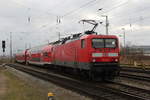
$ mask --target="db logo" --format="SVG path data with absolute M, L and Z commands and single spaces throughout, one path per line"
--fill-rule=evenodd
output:
M 103 56 L 107 56 L 107 53 L 103 53 Z

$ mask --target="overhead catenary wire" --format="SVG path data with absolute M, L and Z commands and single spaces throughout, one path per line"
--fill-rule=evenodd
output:
M 121 3 L 111 8 L 105 12 L 103 13 L 110 13 L 112 11 L 125 5 L 128 4 L 129 0 L 125 1 L 127 2 L 119 2 Z
M 27 6 L 24 4 L 19 3 L 13 0 L 13 2 L 19 6 L 24 7 L 28 9 L 30 8 L 31 9 L 35 11 L 39 11 L 38 12 L 40 11 L 41 13 L 42 11 L 39 10 L 41 9 L 37 9 L 32 7 L 32 8 Z M 55 14 L 47 11 L 45 12 L 42 13 L 45 13 L 49 15 L 56 16 L 59 16 Z M 61 4 L 61 3 L 60 2 L 60 4 Z
M 77 8 L 70 11 L 66 13 L 61 17 L 64 17 L 70 15 L 76 12 L 81 9 L 86 7 L 93 3 L 94 4 L 98 2 L 100 2 L 100 0 L 99 1 L 97 0 L 93 0 L 91 1 L 90 1 L 84 4 Z M 105 12 L 109 12 L 124 5 L 128 3 L 129 0 L 126 0 L 128 1 L 121 3 L 123 2 L 117 2 L 117 4 L 120 3 L 119 5 L 115 6 L 109 10 Z M 101 6 L 101 8 L 106 8 L 103 6 Z
M 67 13 L 62 16 L 63 17 L 67 16 L 73 13 L 78 11 L 80 9 L 85 7 L 90 3 L 92 3 L 92 1 L 94 2 L 96 0 L 92 0 L 82 6 L 81 6 L 78 8 L 71 11 Z M 110 8 L 112 9 L 106 12 L 109 12 L 124 5 L 130 0 L 128 0 L 128 1 L 121 3 L 123 2 L 120 3 L 119 1 L 120 4 L 116 6 L 115 6 L 112 8 Z M 102 8 L 104 8 L 103 6 Z
M 129 22 L 128 25 L 129 23 L 131 27 L 132 23 L 133 22 L 135 22 L 131 20 L 134 19 L 141 19 L 139 21 L 143 20 L 144 18 L 143 14 L 140 14 L 136 16 L 132 16 L 139 13 L 140 13 L 144 11 L 148 8 L 150 7 L 145 7 L 140 10 L 137 10 L 133 12 L 135 13 L 131 12 L 129 14 L 129 18 L 127 18 L 127 17 L 122 15 L 116 14 L 115 17 L 117 17 L 118 22 L 123 22 L 121 21 L 123 20 L 125 20 Z M 113 19 L 111 18 L 110 18 L 108 19 Z M 113 24 L 112 22 L 111 24 Z M 124 25 L 126 25 L 125 23 Z M 137 13 L 137 11 L 138 11 L 138 12 Z M 113 17 L 114 19 L 114 16 Z M 120 20 L 120 21 L 119 21 L 119 20 Z
M 82 8 L 86 7 L 88 5 L 97 1 L 98 0 L 92 0 L 88 2 L 75 9 L 72 10 L 66 13 L 61 17 L 63 17 L 67 16 L 77 11 Z
M 134 23 L 136 23 L 140 21 L 141 21 L 141 19 L 139 19 L 132 21 L 132 25 Z M 145 20 L 150 18 L 150 16 L 146 16 L 148 17 L 143 17 L 142 21 L 143 20 Z M 120 26 L 125 26 L 130 24 L 131 23 L 126 23 L 128 24 L 123 24 Z
M 100 2 L 98 0 L 92 0 L 80 6 L 81 6 L 75 9 L 74 9 L 64 14 L 64 15 L 61 16 L 61 18 L 64 18 L 64 17 L 68 16 L 78 11 L 79 10 L 83 8 L 84 8 L 90 5 L 90 4 L 94 4 L 94 3 Z M 113 10 L 122 6 L 128 2 L 129 0 L 123 3 L 121 2 L 121 3 L 119 2 L 121 4 L 118 5 L 113 7 L 111 10 Z M 48 24 L 47 25 L 44 25 L 44 26 L 47 26 Z M 56 26 L 56 24 L 55 25 Z M 61 19 L 60 19 L 61 20 Z M 43 26 L 43 25 L 42 25 Z M 53 26 L 52 27 L 53 27 Z
M 119 25 L 120 27 L 126 27 L 128 24 L 130 28 L 131 28 L 130 24 L 132 24 L 132 27 L 133 27 L 133 24 L 137 23 L 136 23 L 141 21 L 141 19 L 137 19 L 137 20 L 132 21 L 132 23 L 122 24 L 122 25 Z M 143 20 L 147 20 L 150 19 L 150 16 L 147 16 L 147 17 L 143 17 Z M 115 29 L 114 28 L 112 29 L 112 28 L 109 30 L 114 31 L 115 34 L 115 30 L 117 31 L 118 29 Z M 120 29 L 119 29 L 120 30 Z M 135 29 L 134 30 L 135 30 Z M 133 30 L 132 30 L 133 31 Z
M 73 14 L 73 13 L 78 11 L 79 9 L 83 8 L 96 1 L 98 0 L 92 0 L 86 3 L 81 6 L 80 7 L 66 13 L 66 15 L 65 13 L 63 17 Z M 127 2 L 120 3 L 110 9 L 111 10 L 106 11 L 106 13 L 108 13 L 114 10 L 115 9 L 116 9 L 126 4 L 128 4 L 126 3 L 130 0 L 125 1 Z M 54 28 L 56 25 L 57 24 L 54 24 Z M 48 25 L 44 25 L 45 26 L 49 25 L 47 24 Z M 53 27 L 53 25 L 50 26 Z M 43 27 L 43 25 L 41 26 Z M 50 28 L 50 27 L 49 26 L 49 28 Z
M 82 5 L 78 8 L 72 10 L 63 15 L 62 17 L 67 17 L 65 16 L 71 15 L 76 12 L 83 8 L 88 6 L 88 5 L 92 4 L 98 0 L 92 0 Z M 125 1 L 127 2 L 120 3 L 116 5 L 109 10 L 108 10 L 104 13 L 109 13 L 115 9 L 116 9 L 123 6 L 128 3 L 129 0 Z M 55 27 L 56 24 L 54 24 Z M 53 25 L 51 25 L 52 26 L 53 28 Z M 46 25 L 45 24 L 45 26 L 46 26 Z
M 135 13 L 132 12 L 128 15 L 132 17 L 129 18 L 132 19 L 133 16 L 134 20 L 136 16 L 134 17 L 133 15 L 137 14 L 137 12 L 140 13 L 144 11 L 149 8 L 150 8 L 150 7 L 145 7 L 140 10 L 139 9 L 135 11 L 133 12 Z M 116 13 L 115 17 L 118 16 L 119 16 L 119 19 L 122 20 L 125 19 L 124 16 L 117 14 Z M 142 15 L 141 15 L 136 18 L 141 18 L 141 16 L 144 21 L 144 16 Z M 119 6 L 117 6 L 117 8 L 123 5 L 124 4 L 126 4 L 129 0 L 128 1 L 124 3 Z M 131 26 L 132 22 L 131 20 L 129 22 L 131 23 L 127 23 L 130 24 Z M 137 21 L 133 21 L 133 23 L 135 22 Z M 141 20 L 142 19 L 138 20 L 141 21 Z M 127 25 L 127 24 L 123 24 L 126 25 Z M 123 21 L 119 21 L 121 22 Z M 116 8 L 116 7 L 115 6 L 115 8 Z M 107 13 L 107 12 L 106 11 L 106 13 Z M 109 13 L 109 12 L 108 11 L 108 13 Z M 110 17 L 110 19 L 111 19 L 111 18 Z M 118 19 L 118 18 L 117 17 L 117 19 Z
M 150 7 L 145 7 L 140 10 L 139 9 L 133 12 L 128 13 L 129 16 L 132 16 L 138 13 L 140 13 L 146 10 L 147 9 L 149 9 Z M 126 16 L 118 14 L 117 14 L 113 17 L 122 18 L 120 19 L 125 18 L 126 18 Z
M 91 1 L 90 1 L 84 4 L 77 8 L 70 11 L 66 13 L 62 16 L 60 17 L 63 18 L 76 12 L 79 10 L 88 6 L 91 4 L 93 4 L 99 2 L 98 0 L 93 0 Z M 82 19 L 81 16 L 80 19 Z M 50 26 L 53 27 L 53 26 L 54 25 Z M 71 22 L 73 22 L 72 20 Z M 79 17 L 78 16 L 78 18 L 79 18 Z M 47 25 L 48 25 L 48 24 L 47 23 Z M 55 25 L 56 27 L 56 24 Z M 45 26 L 45 25 L 44 24 L 44 26 Z M 49 28 L 50 28 L 50 27 L 49 26 Z
M 84 8 L 84 7 L 88 6 L 90 4 L 94 3 L 94 2 L 98 2 L 98 0 L 92 0 L 80 6 L 81 6 L 75 9 L 74 9 L 64 14 L 65 15 L 59 16 L 59 21 L 61 21 L 61 19 L 60 18 L 63 18 L 65 17 L 72 14 L 72 13 L 77 12 L 80 9 Z M 57 26 L 57 24 L 54 24 L 54 26 Z M 45 26 L 49 25 L 49 24 L 44 25 Z M 50 27 L 49 28 L 53 27 L 53 25 Z M 58 16 L 57 16 L 57 20 L 58 20 Z M 42 26 L 43 26 L 43 25 Z M 41 28 L 42 28 L 42 27 Z

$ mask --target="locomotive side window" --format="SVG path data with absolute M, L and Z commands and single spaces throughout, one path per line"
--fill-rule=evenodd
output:
M 85 40 L 83 38 L 81 41 L 81 48 L 84 48 L 85 46 Z
M 116 46 L 116 39 L 105 39 L 105 47 L 108 48 L 115 48 Z
M 92 44 L 93 48 L 104 48 L 104 39 L 100 39 L 96 38 L 98 39 L 94 38 L 96 39 L 92 39 Z

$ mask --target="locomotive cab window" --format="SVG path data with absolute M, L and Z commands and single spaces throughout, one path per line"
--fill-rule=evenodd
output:
M 96 39 L 92 39 L 92 44 L 93 48 L 104 48 L 104 39 L 102 39 L 96 38 L 98 39 L 94 38 Z
M 105 47 L 108 48 L 115 48 L 116 46 L 116 39 L 105 39 Z
M 85 40 L 83 38 L 81 41 L 81 48 L 85 48 Z

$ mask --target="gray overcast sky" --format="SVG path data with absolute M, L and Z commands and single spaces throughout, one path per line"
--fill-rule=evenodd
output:
M 7 44 L 6 52 L 9 54 L 9 48 L 10 32 L 12 32 L 13 38 L 13 51 L 22 50 L 31 45 L 31 47 L 48 43 L 48 41 L 54 41 L 58 39 L 58 32 L 60 32 L 63 36 L 68 34 L 72 34 L 78 32 L 82 32 L 86 29 L 90 29 L 90 25 L 84 24 L 79 24 L 78 21 L 82 19 L 91 19 L 100 20 L 105 22 L 105 18 L 100 15 L 108 15 L 110 24 L 109 29 L 109 34 L 122 35 L 123 31 L 121 28 L 125 28 L 126 36 L 126 40 L 128 44 L 137 45 L 149 45 L 150 41 L 150 33 L 149 35 L 150 27 L 150 0 L 0 0 L 0 40 L 6 40 Z M 97 27 L 97 32 L 100 34 L 105 34 L 105 29 L 104 24 Z M 59 16 L 62 22 L 57 26 L 56 23 L 57 16 Z M 99 8 L 103 8 L 104 10 L 98 11 Z M 120 40 L 122 43 L 123 38 L 120 36 Z M 0 48 L 0 49 L 2 53 L 2 49 Z M 27 19 L 30 18 L 30 21 Z M 0 45 L 1 47 L 1 42 Z

